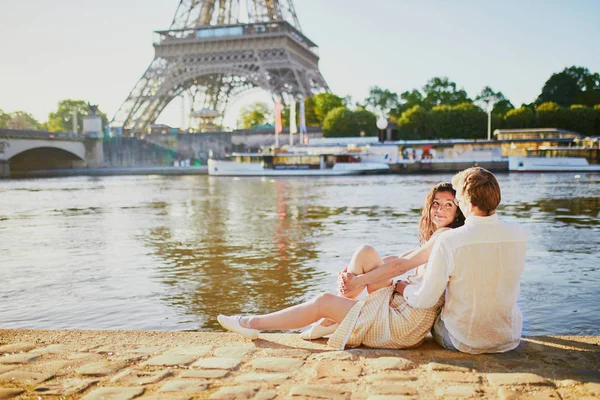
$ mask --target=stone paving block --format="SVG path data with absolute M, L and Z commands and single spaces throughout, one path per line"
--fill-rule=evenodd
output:
M 0 356 L 0 364 L 26 364 L 31 362 L 35 360 L 40 357 L 40 355 L 34 354 L 23 353 L 21 354 L 16 354 L 10 355 Z
M 432 372 L 432 379 L 437 382 L 446 382 L 469 383 L 481 383 L 481 376 L 479 375 L 469 373 L 450 371 L 442 371 L 440 372 Z
M 203 391 L 207 389 L 209 384 L 207 381 L 193 380 L 173 380 L 165 383 L 158 392 L 160 393 L 173 392 L 186 392 L 190 393 Z
M 451 371 L 466 372 L 470 372 L 472 368 L 465 366 L 453 364 L 447 364 L 434 362 L 430 362 L 427 367 L 429 371 Z
M 209 398 L 215 400 L 241 400 L 252 399 L 255 395 L 258 389 L 256 388 L 241 386 L 234 387 L 222 387 L 216 392 L 212 394 Z
M 399 357 L 380 357 L 369 362 L 370 367 L 376 370 L 406 370 L 414 368 L 417 364 L 412 361 L 405 358 Z
M 26 384 L 35 384 L 43 382 L 52 378 L 54 375 L 46 373 L 40 373 L 25 371 L 18 370 L 9 372 L 0 375 L 0 382 L 12 382 Z
M 241 359 L 255 350 L 249 347 L 221 347 L 214 350 L 214 355 L 218 357 L 237 358 Z
M 63 344 L 52 344 L 47 346 L 31 350 L 30 353 L 41 354 L 41 355 L 46 354 L 55 354 L 64 353 L 68 351 L 69 347 Z
M 277 397 L 278 393 L 276 391 L 272 390 L 264 389 L 260 389 L 253 399 L 254 400 L 271 400 Z
M 62 360 L 56 360 L 47 362 L 34 365 L 30 368 L 36 372 L 41 372 L 50 373 L 56 376 L 60 376 L 65 375 L 71 372 L 73 363 L 72 361 Z
M 279 383 L 284 381 L 290 378 L 290 375 L 283 373 L 248 373 L 235 377 L 234 381 L 238 383 Z
M 276 372 L 297 371 L 305 362 L 299 359 L 289 358 L 263 357 L 259 358 L 256 358 L 247 364 L 251 367 L 255 369 L 260 370 L 271 372 Z
M 415 381 L 418 379 L 417 376 L 411 375 L 407 373 L 378 373 L 380 374 L 368 375 L 364 377 L 366 382 L 374 383 L 378 382 L 385 383 L 391 383 L 404 382 Z
M 190 356 L 194 356 L 197 358 L 201 357 L 211 352 L 213 346 L 193 346 L 189 347 L 179 347 L 173 348 L 164 353 L 166 355 L 175 355 Z
M 254 357 L 270 357 L 293 358 L 299 358 L 304 359 L 308 358 L 311 354 L 311 352 L 307 350 L 299 349 L 277 349 L 265 348 L 256 353 Z
M 329 352 L 325 352 L 317 354 L 310 355 L 309 361 L 355 361 L 359 359 L 359 355 L 355 353 L 348 351 L 333 351 Z
M 342 363 L 320 362 L 315 366 L 314 371 L 314 375 L 316 379 L 327 378 L 348 378 L 346 379 L 356 378 L 360 375 L 362 371 L 362 367 L 360 365 L 347 363 Z
M 124 350 L 125 355 L 126 354 L 130 354 L 149 355 L 153 355 L 158 354 L 166 350 L 162 347 L 156 346 L 140 346 L 142 347 L 137 347 L 132 349 L 128 349 Z
M 104 376 L 112 374 L 122 369 L 127 366 L 127 362 L 117 361 L 101 361 L 88 364 L 84 365 L 75 370 L 77 374 L 88 376 Z
M 338 400 L 338 399 L 343 400 L 350 399 L 351 393 L 347 388 L 337 385 L 328 385 L 306 384 L 296 384 L 290 389 L 289 396 L 303 396 L 315 398 Z
M 209 358 L 202 358 L 197 361 L 191 365 L 192 368 L 207 369 L 214 369 L 231 370 L 237 368 L 241 362 L 240 359 L 236 358 L 214 357 Z
M 146 361 L 145 365 L 154 366 L 181 366 L 189 365 L 195 361 L 200 357 L 193 355 L 186 355 L 166 354 L 153 357 Z
M 416 400 L 419 398 L 415 396 L 394 395 L 371 395 L 366 399 L 369 400 Z
M 416 386 L 407 384 L 391 383 L 377 383 L 379 384 L 374 384 L 368 387 L 368 391 L 373 394 L 390 395 L 395 395 L 414 396 L 418 395 L 418 390 Z
M 435 389 L 435 396 L 443 398 L 455 397 L 464 398 L 470 398 L 481 395 L 480 394 L 478 387 L 469 385 L 462 385 L 458 386 L 452 386 L 440 387 Z
M 500 400 L 560 400 L 561 396 L 554 389 L 544 388 L 536 390 L 528 391 L 523 391 L 516 388 L 503 387 L 498 390 L 498 395 Z
M 84 400 L 129 400 L 141 395 L 144 391 L 144 388 L 132 387 L 104 387 L 95 390 L 91 392 L 82 398 Z
M 549 383 L 546 379 L 536 374 L 530 373 L 488 373 L 486 376 L 490 384 L 495 386 L 514 385 L 548 385 Z
M 0 365 L 0 374 L 10 371 L 16 368 L 16 366 L 12 365 Z
M 174 392 L 176 393 L 164 393 L 152 395 L 143 396 L 138 398 L 140 400 L 190 400 L 193 398 L 192 395 L 184 393 L 178 393 Z
M 225 377 L 229 372 L 228 370 L 185 370 L 179 377 L 186 378 L 193 378 L 212 379 L 216 379 Z
M 45 383 L 34 390 L 38 393 L 46 395 L 67 396 L 73 395 L 85 391 L 90 386 L 98 382 L 98 380 L 92 379 L 80 379 L 75 378 L 71 379 L 64 379 L 60 381 L 54 381 Z
M 1 346 L 0 347 L 0 354 L 12 353 L 16 353 L 27 352 L 36 348 L 36 344 L 32 343 L 15 343 L 13 344 L 9 344 Z
M 120 353 L 124 351 L 125 350 L 123 346 L 112 344 L 108 345 L 104 345 L 96 347 L 92 349 L 89 351 L 97 354 L 106 354 L 111 355 Z
M 9 399 L 16 397 L 25 392 L 25 390 L 12 388 L 0 388 L 0 400 Z
M 166 370 L 149 371 L 137 370 L 133 370 L 131 369 L 123 371 L 112 378 L 109 382 L 117 382 L 121 384 L 128 385 L 142 385 L 154 384 L 159 382 L 171 376 L 173 372 Z
M 587 394 L 589 395 L 593 395 L 600 396 L 600 383 L 592 382 L 587 382 L 589 383 L 585 383 L 582 387 L 582 391 Z

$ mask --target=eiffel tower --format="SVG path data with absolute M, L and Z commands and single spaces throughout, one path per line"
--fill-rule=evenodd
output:
M 167 105 L 175 98 L 185 93 L 191 100 L 191 110 L 205 108 L 216 110 L 221 116 L 221 121 L 229 100 L 253 88 L 262 88 L 285 104 L 293 98 L 307 97 L 329 88 L 318 69 L 317 45 L 303 34 L 293 6 L 293 0 L 245 0 L 245 8 L 242 0 L 180 0 L 169 30 L 155 32 L 155 58 L 110 122 L 112 127 L 122 127 L 124 133 L 132 135 L 146 133 Z

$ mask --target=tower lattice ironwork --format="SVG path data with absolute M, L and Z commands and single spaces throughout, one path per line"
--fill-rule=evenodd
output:
M 191 100 L 191 109 L 211 108 L 224 115 L 229 100 L 253 88 L 260 87 L 285 103 L 292 97 L 304 97 L 329 89 L 318 68 L 319 58 L 316 45 L 303 34 L 293 6 L 293 0 L 248 0 L 241 4 L 244 0 L 180 0 L 169 30 L 155 32 L 155 58 L 115 115 L 110 125 L 123 127 L 124 132 L 132 134 L 145 133 L 172 100 L 185 93 Z

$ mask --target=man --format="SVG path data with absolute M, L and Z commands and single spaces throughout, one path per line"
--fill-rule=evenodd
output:
M 433 328 L 434 339 L 443 347 L 473 354 L 510 351 L 519 345 L 522 329 L 522 315 L 516 303 L 519 296 L 521 274 L 524 268 L 526 239 L 523 229 L 516 225 L 501 222 L 495 211 L 501 199 L 500 189 L 494 174 L 482 168 L 476 167 L 459 172 L 451 181 L 456 192 L 455 203 L 466 217 L 465 225 L 443 233 L 433 247 L 423 280 L 418 284 L 398 283 L 397 289 L 413 307 L 424 308 L 433 306 L 445 291 L 445 304 Z

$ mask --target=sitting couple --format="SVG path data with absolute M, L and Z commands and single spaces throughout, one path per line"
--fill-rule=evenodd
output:
M 419 235 L 420 247 L 398 256 L 380 257 L 372 247 L 364 246 L 358 249 L 341 275 L 338 295 L 325 293 L 310 301 L 270 314 L 255 316 L 218 316 L 219 323 L 226 329 L 252 339 L 258 338 L 260 330 L 278 330 L 297 329 L 315 323 L 308 331 L 302 333 L 303 338 L 312 339 L 331 334 L 327 344 L 337 349 L 360 346 L 400 349 L 419 345 L 430 331 L 438 344 L 445 348 L 474 354 L 510 351 L 519 345 L 522 328 L 522 315 L 517 305 L 520 287 L 519 280 L 524 267 L 526 242 L 525 232 L 519 227 L 501 222 L 495 212 L 501 198 L 498 182 L 492 172 L 475 166 L 453 176 L 452 183 L 439 183 L 428 194 L 422 213 Z M 406 281 L 393 282 L 392 278 L 415 268 L 416 272 Z M 356 300 L 366 286 L 368 294 L 365 300 Z

